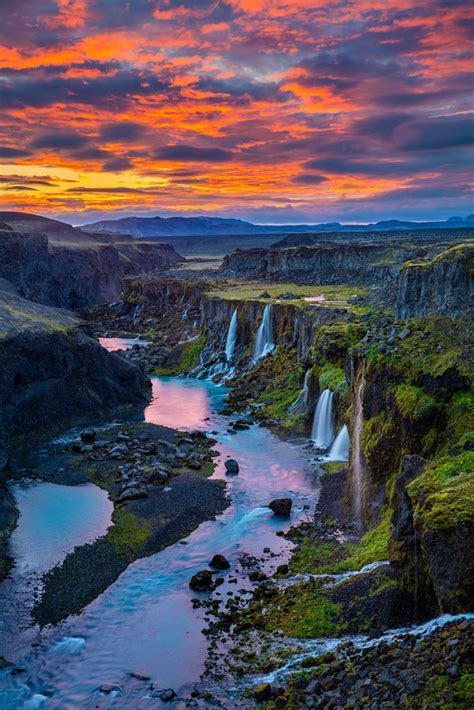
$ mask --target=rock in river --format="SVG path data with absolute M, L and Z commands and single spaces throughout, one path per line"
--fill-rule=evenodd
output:
M 289 516 L 291 512 L 292 504 L 292 500 L 289 498 L 284 498 L 280 499 L 276 499 L 271 502 L 268 507 L 272 510 L 275 515 L 284 516 Z
M 226 558 L 221 554 L 215 554 L 210 563 L 210 566 L 216 569 L 223 570 L 230 568 L 230 564 Z
M 225 464 L 226 472 L 232 474 L 238 474 L 239 472 L 239 466 L 238 462 L 234 459 L 229 459 L 225 461 Z
M 206 569 L 200 571 L 193 576 L 192 577 L 189 583 L 190 588 L 196 591 L 205 591 L 209 590 L 213 587 L 213 583 L 212 572 Z

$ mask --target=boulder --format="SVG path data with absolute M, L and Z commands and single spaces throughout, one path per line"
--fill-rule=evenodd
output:
M 276 567 L 276 574 L 283 575 L 289 574 L 288 573 L 289 569 L 288 564 L 282 564 Z
M 80 437 L 83 442 L 87 444 L 91 443 L 95 440 L 96 436 L 96 434 L 95 430 L 91 429 L 86 429 L 81 432 Z
M 226 558 L 221 554 L 215 554 L 210 562 L 210 566 L 216 569 L 221 570 L 225 570 L 230 568 L 230 564 Z
M 289 498 L 283 498 L 271 501 L 268 507 L 272 510 L 275 515 L 288 517 L 290 515 L 292 506 L 292 500 Z
M 232 474 L 238 474 L 239 472 L 239 466 L 238 462 L 234 459 L 229 459 L 224 462 L 225 468 L 227 473 Z
M 211 570 L 204 569 L 192 576 L 188 586 L 195 591 L 207 591 L 213 588 L 213 579 Z

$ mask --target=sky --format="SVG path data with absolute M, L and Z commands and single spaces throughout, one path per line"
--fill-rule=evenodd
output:
M 464 0 L 54 0 L 0 0 L 0 209 L 30 211 L 76 223 L 133 215 L 208 215 L 243 218 L 259 223 L 283 223 L 339 221 L 366 222 L 384 218 L 437 219 L 474 212 L 472 196 L 473 86 L 472 40 L 474 16 Z

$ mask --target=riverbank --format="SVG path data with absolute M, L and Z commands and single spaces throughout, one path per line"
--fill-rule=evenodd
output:
M 71 614 L 79 612 L 106 588 L 136 559 L 153 554 L 186 536 L 202 522 L 222 512 L 228 503 L 223 485 L 208 478 L 213 469 L 212 442 L 200 433 L 186 434 L 165 427 L 141 423 L 130 423 L 99 430 L 89 429 L 82 432 L 81 437 L 65 444 L 53 444 L 29 453 L 19 464 L 12 463 L 12 471 L 21 480 L 27 471 L 28 478 L 69 485 L 91 482 L 106 490 L 114 504 L 111 527 L 106 535 L 89 544 L 75 548 L 60 565 L 47 572 L 42 579 L 41 597 L 32 610 L 33 621 L 43 626 L 57 623 Z

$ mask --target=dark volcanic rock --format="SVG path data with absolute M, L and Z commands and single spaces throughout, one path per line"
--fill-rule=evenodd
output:
M 195 591 L 207 591 L 213 588 L 213 581 L 212 572 L 209 570 L 202 570 L 197 573 L 190 578 L 189 587 Z
M 215 554 L 210 563 L 210 566 L 216 569 L 223 570 L 230 568 L 230 564 L 224 555 L 219 554 Z
M 111 238 L 106 235 L 85 234 L 69 225 L 34 215 L 11 212 L 1 212 L 0 218 L 9 228 L 0 231 L 0 278 L 6 279 L 15 285 L 23 296 L 37 302 L 75 309 L 93 304 L 114 301 L 120 294 L 120 281 L 122 276 L 129 274 L 141 274 L 164 270 L 179 263 L 182 259 L 171 244 L 151 243 L 140 242 L 124 235 Z
M 227 459 L 224 464 L 226 469 L 226 472 L 232 474 L 238 474 L 239 472 L 239 465 L 237 461 L 233 459 Z
M 472 313 L 474 306 L 474 244 L 462 244 L 444 251 L 431 260 L 407 263 L 400 272 L 399 289 L 397 304 L 398 317 L 404 319 L 429 314 L 444 315 L 455 318 Z
M 290 515 L 292 506 L 292 500 L 289 498 L 284 498 L 282 499 L 276 499 L 271 502 L 268 507 L 272 510 L 275 515 L 288 517 Z
M 107 351 L 81 330 L 79 321 L 73 314 L 32 303 L 13 295 L 0 292 L 0 422 L 0 449 L 2 442 L 12 443 L 13 438 L 33 433 L 38 434 L 50 428 L 68 427 L 88 417 L 98 418 L 111 413 L 116 407 L 144 405 L 149 391 L 149 383 L 140 368 Z

